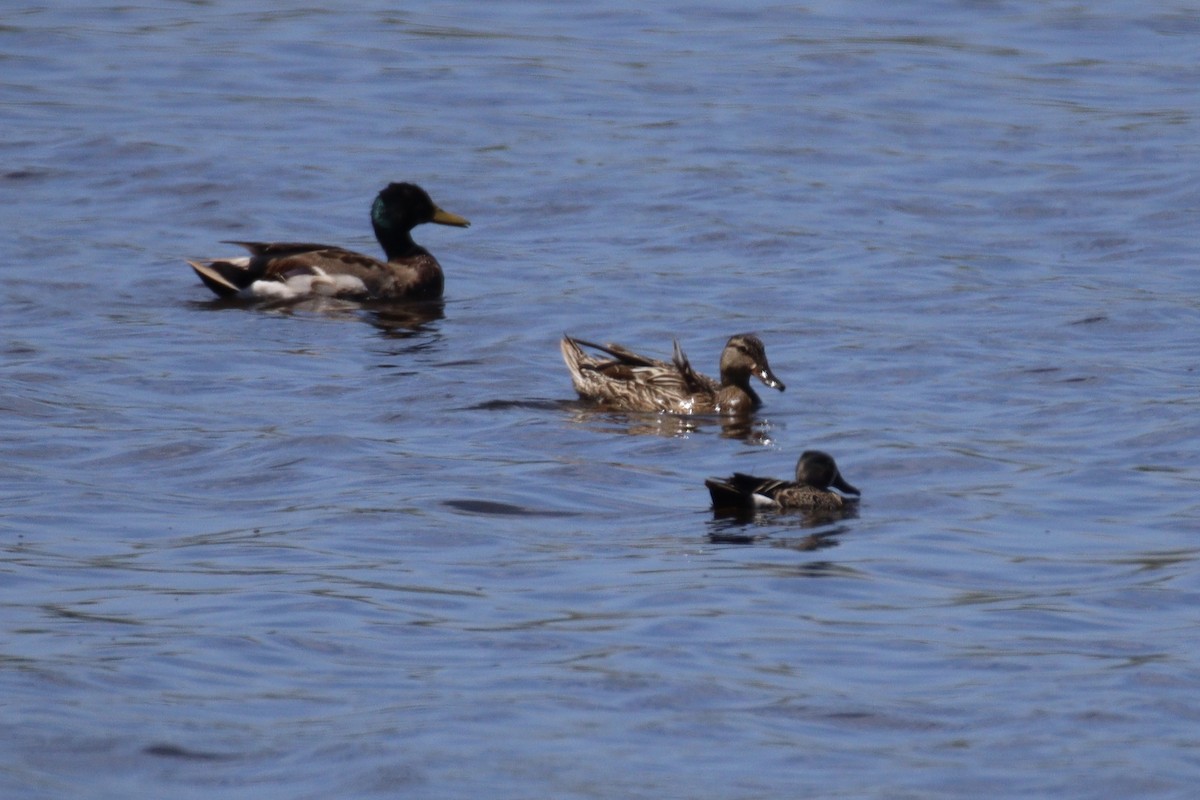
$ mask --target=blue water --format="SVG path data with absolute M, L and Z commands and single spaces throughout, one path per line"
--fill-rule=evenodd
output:
M 106 7 L 66 3 L 0 11 L 0 232 L 6 281 L 0 297 L 0 792 L 5 798 L 654 797 L 1190 797 L 1200 776 L 1200 541 L 1196 219 L 1200 201 L 1200 12 L 1174 3 L 589 4 L 537 2 L 286 8 L 217 1 Z M 447 271 L 446 303 L 431 313 L 327 303 L 259 310 L 214 302 L 183 259 L 234 254 L 223 239 L 314 239 L 376 253 L 366 209 L 389 180 L 414 180 L 473 227 L 416 230 Z M 726 337 L 757 331 L 787 392 L 769 392 L 752 426 L 597 413 L 576 402 L 556 344 L 563 331 L 667 356 L 673 337 L 711 375 Z M 813 527 L 801 516 L 767 516 L 746 524 L 712 517 L 703 478 L 737 470 L 785 477 L 809 447 L 828 450 L 864 496 L 859 515 Z

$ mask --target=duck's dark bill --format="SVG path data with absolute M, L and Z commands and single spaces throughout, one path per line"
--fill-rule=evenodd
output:
M 775 388 L 782 392 L 787 387 L 768 369 L 762 369 L 757 374 L 764 384 L 771 388 Z

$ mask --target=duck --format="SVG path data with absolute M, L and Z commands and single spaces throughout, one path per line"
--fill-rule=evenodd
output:
M 797 463 L 795 481 L 759 477 L 738 473 L 726 478 L 710 478 L 705 481 L 715 510 L 732 509 L 740 511 L 769 510 L 839 511 L 852 507 L 861 495 L 860 491 L 843 478 L 833 457 L 824 451 L 808 450 L 802 453 Z M 845 494 L 832 491 L 831 486 Z
M 435 300 L 442 297 L 444 278 L 438 259 L 411 239 L 411 231 L 417 224 L 431 223 L 468 228 L 469 220 L 439 208 L 424 189 L 414 184 L 392 182 L 379 192 L 369 212 L 374 232 L 386 256 L 386 261 L 336 246 L 314 243 L 228 241 L 247 249 L 249 256 L 187 262 L 208 288 L 221 298 L 285 301 L 315 296 L 330 296 L 364 300 Z
M 744 333 L 732 336 L 725 345 L 720 358 L 720 381 L 715 380 L 694 370 L 675 339 L 672 361 L 667 362 L 640 355 L 616 344 L 601 345 L 564 335 L 560 348 L 575 389 L 581 397 L 609 410 L 670 413 L 683 415 L 716 413 L 725 416 L 744 416 L 761 407 L 761 400 L 750 385 L 750 376 L 755 376 L 767 386 L 782 391 L 787 387 L 772 373 L 762 341 L 754 334 Z M 597 351 L 608 357 L 598 357 L 585 352 L 584 347 Z

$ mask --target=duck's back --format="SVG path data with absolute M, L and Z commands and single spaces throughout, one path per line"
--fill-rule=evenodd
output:
M 710 412 L 715 406 L 715 382 L 691 370 L 690 366 L 681 369 L 679 364 L 649 358 L 615 345 L 602 346 L 564 336 L 559 346 L 578 395 L 610 409 L 685 414 Z M 594 348 L 610 356 L 606 359 L 590 355 L 583 350 L 583 346 Z

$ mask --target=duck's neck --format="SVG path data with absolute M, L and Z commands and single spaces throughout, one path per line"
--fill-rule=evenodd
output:
M 394 261 L 424 252 L 422 248 L 413 241 L 410 231 L 399 229 L 394 226 L 384 226 L 373 220 L 373 226 L 376 237 L 383 249 L 388 261 Z
M 749 398 L 752 405 L 756 408 L 761 405 L 761 400 L 755 391 L 751 386 L 750 380 L 751 376 L 749 372 L 744 373 L 740 371 L 727 370 L 722 372 L 721 377 L 721 383 L 723 387 L 735 387 L 745 393 Z

